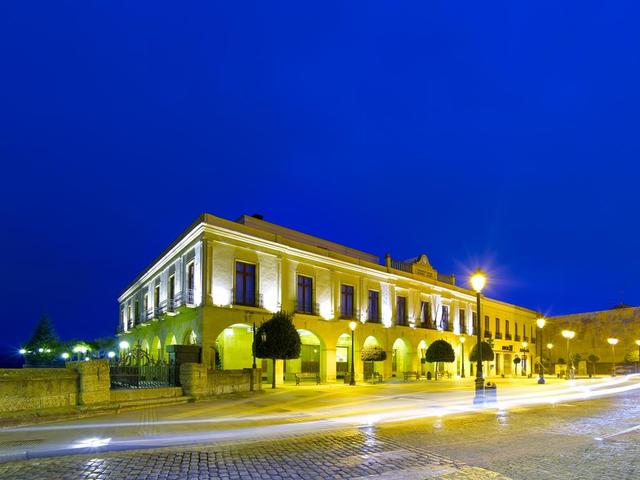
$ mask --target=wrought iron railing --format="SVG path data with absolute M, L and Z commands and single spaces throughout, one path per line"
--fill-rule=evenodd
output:
M 154 365 L 124 366 L 114 365 L 110 367 L 111 388 L 152 388 L 164 386 L 173 386 L 177 385 L 177 371 L 175 365 L 166 364 L 164 365 Z
M 484 337 L 487 338 L 492 338 L 492 333 L 489 331 L 484 331 Z
M 510 333 L 506 333 L 505 336 L 505 340 L 512 340 L 512 335 Z
M 318 316 L 320 311 L 320 308 L 319 303 L 317 303 L 310 305 L 304 305 L 297 303 L 296 302 L 296 306 L 295 313 L 302 314 L 310 315 L 314 315 Z
M 502 339 L 502 333 L 500 332 L 496 332 L 495 335 L 495 339 Z
M 264 308 L 263 295 L 262 293 L 254 294 L 253 297 L 254 297 L 252 302 L 251 299 L 236 298 L 236 290 L 232 288 L 231 291 L 233 303 L 234 305 L 243 306 L 247 306 L 257 308 Z

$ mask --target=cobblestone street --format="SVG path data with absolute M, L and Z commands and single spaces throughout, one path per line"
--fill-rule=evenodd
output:
M 640 445 L 640 394 L 633 390 L 613 396 L 549 405 L 461 413 L 373 425 L 346 425 L 322 432 L 274 436 L 270 439 L 259 439 L 248 435 L 244 438 L 206 444 L 64 456 L 0 463 L 0 478 L 15 479 L 210 479 L 345 479 L 349 478 L 442 479 L 632 479 L 640 477 L 640 461 L 634 453 Z M 308 388 L 261 397 L 262 409 L 270 404 L 273 408 L 298 404 L 304 409 L 303 398 L 320 393 Z M 369 390 L 381 395 L 378 403 L 384 398 L 400 401 L 399 391 L 405 391 L 405 398 L 413 397 L 420 386 L 402 386 L 395 390 Z M 157 411 L 136 412 L 141 422 L 140 430 L 144 436 L 156 430 L 148 420 L 157 418 Z M 329 390 L 325 397 L 343 406 L 353 399 L 352 390 Z M 198 404 L 170 410 L 176 418 L 187 415 L 191 408 L 213 412 L 215 404 Z M 291 426 L 305 421 L 291 417 Z

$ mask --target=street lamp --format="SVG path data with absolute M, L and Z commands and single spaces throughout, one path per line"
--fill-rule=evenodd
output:
M 351 321 L 349 325 L 351 332 L 351 372 L 349 386 L 356 386 L 355 378 L 354 355 L 354 342 L 355 330 L 358 324 L 354 321 Z
M 256 337 L 256 325 L 254 320 L 253 324 L 252 337 L 252 353 L 253 359 L 252 368 L 254 371 L 257 367 L 256 362 L 256 343 L 255 345 Z
M 636 340 L 635 342 L 638 347 L 638 351 L 639 359 L 637 363 L 636 361 L 636 373 L 638 373 L 638 368 L 640 360 L 640 340 Z
M 524 341 L 523 341 L 521 345 L 523 350 L 522 354 L 523 360 L 523 364 L 522 375 L 525 376 L 527 375 L 527 359 L 526 350 L 528 346 L 528 342 Z
M 461 346 L 461 360 L 462 364 L 461 369 L 461 378 L 465 378 L 464 356 L 464 346 L 465 340 L 466 340 L 464 336 L 461 336 L 459 340 L 460 340 Z
M 541 316 L 536 321 L 537 326 L 539 330 L 537 342 L 539 345 L 540 354 L 539 359 L 539 375 L 538 384 L 545 384 L 544 373 L 544 368 L 542 359 L 543 355 L 542 333 L 542 329 L 543 329 L 546 323 L 546 319 Z
M 615 363 L 615 346 L 618 342 L 618 338 L 608 338 L 607 341 L 611 346 L 612 350 L 612 376 L 616 376 Z
M 477 334 L 478 355 L 477 358 L 475 383 L 476 397 L 479 391 L 484 391 L 484 382 L 482 370 L 482 343 L 480 324 L 481 326 L 481 293 L 486 284 L 486 275 L 481 270 L 477 270 L 470 278 L 470 282 L 474 291 L 476 292 L 476 307 L 478 323 Z
M 567 365 L 570 360 L 569 351 L 569 343 L 571 339 L 575 337 L 575 331 L 567 330 L 563 330 L 561 333 L 563 337 L 567 340 Z M 567 380 L 569 377 L 569 369 L 567 369 Z M 573 361 L 571 358 L 571 367 L 573 370 Z

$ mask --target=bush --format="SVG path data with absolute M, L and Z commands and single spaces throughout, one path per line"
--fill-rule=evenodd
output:
M 490 344 L 486 342 L 482 341 L 479 345 L 480 345 L 481 355 L 481 361 L 494 361 L 494 353 L 492 348 Z M 469 355 L 469 360 L 472 362 L 478 362 L 478 344 L 473 346 L 471 351 Z
M 436 362 L 445 362 L 450 363 L 455 361 L 455 355 L 454 351 L 452 347 L 449 343 L 444 340 L 437 340 L 428 347 L 425 355 L 426 361 L 431 363 Z

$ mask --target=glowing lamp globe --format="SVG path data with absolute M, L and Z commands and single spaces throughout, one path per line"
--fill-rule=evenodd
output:
M 542 317 L 541 317 L 536 320 L 536 325 L 537 323 L 538 328 L 542 329 L 545 325 L 546 323 L 546 319 Z
M 486 284 L 486 276 L 482 271 L 478 270 L 471 276 L 470 280 L 473 290 L 479 293 L 482 291 Z
M 129 343 L 126 341 L 121 341 L 119 344 L 120 349 L 121 349 L 125 350 L 129 348 Z
M 567 339 L 571 339 L 574 338 L 576 332 L 568 330 L 563 330 L 561 333 L 563 337 Z
M 350 329 L 353 331 L 355 331 L 355 330 L 357 326 L 357 325 L 355 321 L 351 321 L 349 324 Z
M 459 339 L 460 343 L 464 344 L 466 339 L 464 338 L 466 337 L 462 336 Z
M 553 344 L 552 343 L 548 343 L 547 345 L 547 349 L 551 350 L 553 348 Z
M 616 338 L 608 338 L 607 341 L 609 344 L 613 346 L 617 344 L 618 343 L 618 339 Z

